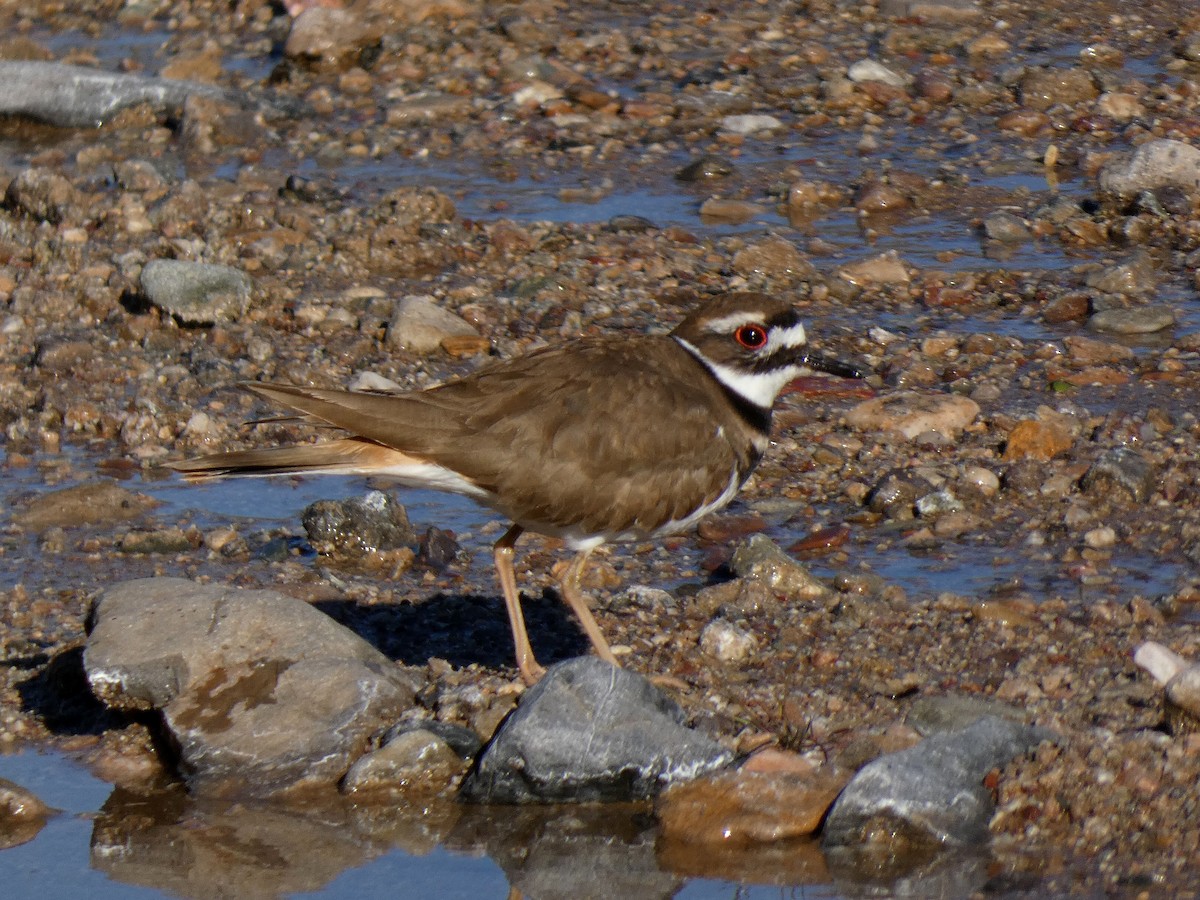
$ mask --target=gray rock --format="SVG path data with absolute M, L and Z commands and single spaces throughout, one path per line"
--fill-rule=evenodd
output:
M 1154 490 L 1156 481 L 1155 467 L 1147 457 L 1137 451 L 1127 448 L 1119 447 L 1107 451 L 1096 460 L 1081 479 L 1081 487 L 1090 494 L 1112 498 L 1115 490 L 1137 503 L 1144 503 Z
M 793 599 L 815 599 L 828 593 L 829 589 L 809 572 L 807 568 L 789 556 L 764 534 L 755 534 L 740 544 L 735 550 L 730 562 L 731 570 L 740 577 L 760 582 L 772 590 Z
M 1168 307 L 1160 305 L 1150 305 L 1141 307 L 1108 309 L 1097 312 L 1088 319 L 1087 326 L 1090 330 L 1106 333 L 1119 334 L 1150 334 L 1172 327 L 1176 321 L 1174 311 Z
M 519 705 L 486 748 L 463 784 L 462 797 L 475 802 L 512 803 L 626 801 L 651 797 L 668 784 L 685 781 L 733 762 L 733 754 L 710 739 L 685 728 L 682 709 L 642 677 L 592 657 L 581 657 L 552 666 L 542 680 L 523 696 Z
M 177 80 L 107 72 L 84 67 L 44 61 L 0 61 L 0 82 L 6 86 L 0 93 L 0 115 L 23 116 L 60 127 L 99 127 L 120 110 L 137 104 L 148 103 L 157 111 L 178 112 L 189 95 L 196 94 L 226 98 L 226 91 L 211 85 Z
M 248 275 L 237 269 L 222 265 L 178 260 L 158 259 L 146 263 L 141 274 L 141 287 L 148 300 L 153 304 L 188 324 L 210 324 L 222 321 L 234 321 L 244 313 L 249 303 L 252 283 Z
M 918 698 L 912 703 L 904 722 L 924 736 L 964 728 L 987 716 L 993 716 L 1017 722 L 1026 721 L 1026 715 L 1022 710 L 994 700 L 971 695 L 957 694 L 941 696 Z
M 1003 211 L 998 211 L 988 215 L 983 221 L 983 230 L 987 239 L 1003 243 L 1016 244 L 1024 242 L 1031 238 L 1031 233 L 1029 229 L 1021 218 L 1011 213 Z
M 414 544 L 417 540 L 410 526 L 406 511 L 391 495 L 378 491 L 371 491 L 363 497 L 340 501 L 328 500 L 318 501 L 308 506 L 302 513 L 302 523 L 310 540 L 319 553 L 355 557 Z
M 990 770 L 1034 749 L 1037 744 L 1052 737 L 1049 732 L 993 716 L 987 716 L 958 731 L 937 734 L 908 749 L 879 757 L 862 768 L 842 793 L 827 816 L 822 840 L 826 847 L 853 846 L 863 843 L 869 833 L 879 836 L 882 822 L 895 839 L 919 844 L 968 846 L 985 840 L 995 803 L 982 780 Z
M 387 345 L 422 354 L 429 354 L 438 351 L 446 338 L 460 336 L 478 336 L 477 330 L 459 316 L 437 305 L 431 296 L 413 295 L 404 298 L 398 303 L 387 330 Z
M 1132 199 L 1141 192 L 1173 187 L 1182 190 L 1190 197 L 1200 196 L 1200 150 L 1184 142 L 1170 139 L 1155 139 L 1140 145 L 1131 156 L 1112 161 L 1102 169 L 1099 176 L 1100 189 L 1103 193 L 1122 200 Z
M 847 75 L 850 81 L 857 83 L 874 81 L 883 83 L 894 87 L 905 87 L 909 80 L 906 76 L 898 73 L 874 60 L 867 59 L 856 62 L 849 67 Z
M 379 733 L 412 706 L 415 687 L 391 661 L 353 633 L 305 602 L 271 591 L 247 591 L 175 578 L 148 578 L 120 583 L 105 590 L 94 604 L 84 663 L 93 693 L 109 706 L 133 710 L 158 710 L 178 752 L 180 770 L 194 792 L 267 795 L 295 787 L 336 783 Z
M 69 180 L 62 175 L 45 169 L 34 167 L 20 172 L 9 184 L 5 193 L 5 205 L 34 219 L 59 224 L 70 219 L 80 203 L 79 195 Z

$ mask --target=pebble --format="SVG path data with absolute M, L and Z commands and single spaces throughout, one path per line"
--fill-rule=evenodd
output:
M 387 344 L 392 347 L 403 349 L 422 355 L 428 355 L 443 349 L 443 345 L 447 340 L 461 337 L 474 339 L 479 337 L 477 330 L 458 315 L 438 305 L 432 296 L 424 295 L 410 295 L 401 299 L 395 309 L 387 328 Z
M 807 775 L 738 771 L 711 775 L 667 788 L 656 802 L 655 811 L 665 841 L 741 848 L 795 839 L 815 833 L 831 803 L 849 780 L 849 774 L 833 769 L 823 769 Z
M 1020 217 L 1004 211 L 990 213 L 983 222 L 983 230 L 987 239 L 1003 243 L 1014 244 L 1021 243 L 1031 238 L 1031 233 L 1028 227 Z
M 859 83 L 873 81 L 880 82 L 895 87 L 905 87 L 909 82 L 908 78 L 888 68 L 877 61 L 868 59 L 856 62 L 850 66 L 847 72 L 847 76 L 852 82 Z
M 1088 469 L 1081 481 L 1081 485 L 1086 492 L 1093 495 L 1113 498 L 1120 494 L 1136 503 L 1144 503 L 1154 493 L 1156 482 L 1156 467 L 1146 456 L 1135 450 L 1124 447 L 1117 447 L 1106 451 Z
M 732 162 L 725 157 L 713 154 L 706 154 L 693 160 L 676 172 L 675 177 L 680 181 L 690 183 L 716 181 L 726 178 L 734 174 L 736 170 Z
M 756 276 L 778 280 L 782 279 L 790 281 L 813 278 L 818 274 L 814 265 L 802 255 L 792 242 L 781 238 L 772 238 L 748 246 L 739 251 L 732 260 L 732 266 L 735 272 L 749 278 Z
M 729 566 L 739 578 L 760 582 L 771 590 L 792 599 L 814 599 L 828 595 L 829 589 L 817 579 L 802 565 L 787 555 L 770 538 L 757 533 L 736 547 Z
M 900 391 L 889 395 L 866 400 L 847 411 L 844 417 L 847 424 L 856 430 L 898 432 L 910 440 L 926 432 L 931 431 L 951 439 L 972 423 L 980 411 L 980 407 L 975 401 L 957 394 L 927 394 L 908 391 Z
M 379 491 L 371 491 L 362 497 L 339 501 L 329 500 L 317 501 L 305 508 L 300 518 L 311 543 L 319 553 L 342 558 L 354 558 L 389 550 L 416 545 L 417 539 L 410 525 L 406 510 L 392 495 Z
M 1026 419 L 1017 423 L 1008 435 L 1003 456 L 1004 460 L 1010 462 L 1023 459 L 1047 461 L 1071 449 L 1075 439 L 1074 434 L 1062 421 L 1053 419 Z
M 157 259 L 149 262 L 143 267 L 140 280 L 142 290 L 149 302 L 175 317 L 184 324 L 194 325 L 236 321 L 244 315 L 249 305 L 253 285 L 249 276 L 241 270 L 225 265 L 168 259 Z
M 702 220 L 709 223 L 743 224 L 763 214 L 763 208 L 757 204 L 747 201 L 733 199 L 711 198 L 701 204 L 699 211 Z
M 783 122 L 774 116 L 762 114 L 737 114 L 723 117 L 720 123 L 723 130 L 734 134 L 745 135 L 776 131 L 784 128 Z
M 1083 67 L 1065 68 L 1031 68 L 1019 82 L 1019 94 L 1022 105 L 1032 110 L 1043 111 L 1055 105 L 1074 105 L 1095 99 L 1100 92 L 1091 73 Z
M 1128 335 L 1157 333 L 1171 327 L 1176 323 L 1174 311 L 1168 307 L 1155 305 L 1129 308 L 1117 308 L 1102 310 L 1092 315 L 1087 321 L 1088 328 L 1099 332 Z
M 73 216 L 80 203 L 80 196 L 70 181 L 63 175 L 41 168 L 31 167 L 20 172 L 8 183 L 4 199 L 6 205 L 27 216 L 55 224 L 63 223 Z M 4 63 L 0 61 L 0 72 L 2 72 Z
M 42 830 L 53 811 L 31 791 L 7 779 L 0 778 L 0 849 L 7 849 L 27 843 L 35 838 Z
M 748 659 L 758 646 L 757 638 L 745 629 L 719 618 L 705 627 L 700 636 L 700 648 L 708 655 L 724 663 L 740 663 Z
M 1200 731 L 1200 666 L 1156 642 L 1148 641 L 1138 647 L 1134 655 L 1134 662 L 1152 675 L 1159 684 L 1163 684 L 1168 716 L 1174 732 L 1192 734 Z
M 1101 526 L 1088 530 L 1084 535 L 1084 542 L 1087 547 L 1094 549 L 1110 549 L 1116 545 L 1117 541 L 1117 535 L 1115 530 L 1109 526 Z
M 838 268 L 838 275 L 851 284 L 862 287 L 869 287 L 873 285 L 907 284 L 912 280 L 907 268 L 895 251 L 888 251 L 877 256 Z
M 374 791 L 399 792 L 410 798 L 417 793 L 439 793 L 446 790 L 453 779 L 464 771 L 465 763 L 446 742 L 436 735 L 424 730 L 417 729 L 402 733 L 387 742 L 384 746 L 361 757 L 353 764 L 340 783 L 341 791 L 361 799 L 363 795 Z

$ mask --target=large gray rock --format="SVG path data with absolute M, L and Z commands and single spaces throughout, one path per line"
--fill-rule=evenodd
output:
M 874 759 L 858 772 L 835 803 L 826 820 L 822 841 L 826 847 L 856 846 L 881 832 L 880 823 L 898 840 L 912 845 L 965 846 L 985 840 L 995 803 L 982 781 L 989 771 L 1029 751 L 1053 735 L 1047 731 L 994 716 L 985 716 L 966 728 L 935 735 L 910 748 Z
M 163 722 L 178 749 L 180 771 L 195 792 L 265 795 L 300 786 L 335 784 L 376 737 L 413 705 L 414 685 L 389 659 L 353 633 L 303 601 L 270 591 L 240 590 L 218 585 L 204 585 L 177 578 L 149 578 L 120 583 L 105 590 L 94 605 L 84 664 L 92 691 L 110 707 L 161 711 Z
M 495 803 L 626 801 L 651 797 L 670 783 L 685 781 L 733 762 L 732 754 L 710 739 L 686 728 L 681 708 L 642 677 L 592 657 L 581 657 L 552 666 L 542 680 L 523 697 L 518 708 L 503 724 L 463 784 L 462 795 L 468 800 Z
M 215 86 L 186 81 L 110 72 L 85 67 L 45 61 L 0 61 L 0 82 L 5 86 L 0 92 L 0 115 L 20 115 L 61 127 L 99 127 L 121 109 L 146 102 L 158 111 L 178 112 L 188 96 L 195 94 L 216 97 L 228 97 L 225 91 Z
M 234 321 L 244 313 L 249 303 L 252 286 L 251 278 L 240 270 L 225 265 L 166 259 L 157 259 L 146 263 L 141 274 L 141 287 L 148 301 L 187 324 L 210 324 L 222 321 Z

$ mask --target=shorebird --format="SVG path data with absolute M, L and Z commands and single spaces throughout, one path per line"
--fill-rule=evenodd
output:
M 591 552 L 604 543 L 647 540 L 682 532 L 733 499 L 768 447 L 773 404 L 788 381 L 817 370 L 855 378 L 858 371 L 807 351 L 805 329 L 792 305 L 761 294 L 725 294 L 699 308 L 668 334 L 586 337 L 539 349 L 437 387 L 402 393 L 353 392 L 264 383 L 245 384 L 246 388 L 310 421 L 342 430 L 344 437 L 317 443 L 219 453 L 169 464 L 190 479 L 276 474 L 350 474 L 388 477 L 406 486 L 462 493 L 514 523 L 494 545 L 494 560 L 512 629 L 518 670 L 525 683 L 533 684 L 543 675 L 528 638 L 513 567 L 514 545 L 525 530 L 559 538 L 577 553 L 560 580 L 560 592 L 601 659 L 616 662 L 579 585 Z

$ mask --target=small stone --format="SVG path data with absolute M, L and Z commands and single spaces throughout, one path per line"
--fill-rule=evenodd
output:
M 302 522 L 310 541 L 318 552 L 327 555 L 353 558 L 412 545 L 416 543 L 405 509 L 391 495 L 378 491 L 372 491 L 363 497 L 340 501 L 318 501 L 308 506 L 302 513 Z
M 859 83 L 873 81 L 880 82 L 895 87 L 905 87 L 908 83 L 908 78 L 891 70 L 877 61 L 868 59 L 859 61 L 851 65 L 847 72 L 847 76 L 852 82 Z
M 158 259 L 149 262 L 142 268 L 141 287 L 148 301 L 186 324 L 208 324 L 235 321 L 245 314 L 249 304 L 252 287 L 251 279 L 244 272 L 229 266 L 180 260 Z
M 1001 211 L 988 214 L 983 223 L 983 230 L 987 239 L 1009 244 L 1016 244 L 1024 242 L 1031 238 L 1031 233 L 1024 221 L 1019 217 L 1007 212 Z
M 1101 332 L 1126 335 L 1155 333 L 1171 327 L 1176 323 L 1174 311 L 1168 307 L 1157 305 L 1139 307 L 1107 309 L 1097 312 L 1087 320 L 1088 329 Z
M 1095 99 L 1100 93 L 1090 72 L 1083 68 L 1070 68 L 1035 68 L 1026 73 L 1019 83 L 1019 94 L 1022 105 L 1030 109 L 1042 111 L 1056 105 L 1073 105 Z
M 895 251 L 888 251 L 875 257 L 842 267 L 837 271 L 840 277 L 851 284 L 862 287 L 869 287 L 873 285 L 907 284 L 912 280 L 907 268 Z
M 1021 709 L 994 700 L 972 695 L 952 694 L 951 695 L 919 697 L 913 701 L 903 721 L 924 736 L 966 728 L 985 716 L 995 716 L 1015 722 L 1025 722 L 1028 717 Z
M 711 154 L 705 154 L 687 164 L 676 173 L 675 178 L 681 181 L 689 183 L 714 181 L 726 178 L 735 173 L 735 168 L 729 160 L 722 156 Z
M 1008 436 L 1003 456 L 1004 461 L 1009 462 L 1024 459 L 1046 461 L 1069 450 L 1074 445 L 1074 435 L 1062 422 L 1051 419 L 1044 420 L 1026 419 L 1017 423 Z
M 699 211 L 702 221 L 713 224 L 741 224 L 749 221 L 764 213 L 762 207 L 752 202 L 733 199 L 711 198 L 702 203 Z
M 758 533 L 738 546 L 730 561 L 730 568 L 741 578 L 758 581 L 789 598 L 818 598 L 826 595 L 829 589 L 812 575 L 807 568 L 787 555 L 770 538 Z
M 1100 340 L 1082 335 L 1070 335 L 1062 339 L 1072 363 L 1085 366 L 1128 361 L 1134 359 L 1135 355 L 1132 349 L 1124 345 Z
M 745 661 L 759 645 L 754 635 L 742 628 L 727 621 L 718 619 L 705 627 L 700 636 L 700 646 L 703 652 L 724 663 L 739 663 Z
M 1083 291 L 1073 291 L 1061 295 L 1050 301 L 1042 310 L 1042 317 L 1048 324 L 1063 324 L 1068 322 L 1081 321 L 1087 316 L 1090 308 L 1090 295 Z
M 662 829 L 663 840 L 695 844 L 745 848 L 760 844 L 791 840 L 811 834 L 817 829 L 828 808 L 849 779 L 849 775 L 838 770 L 822 770 L 812 774 L 738 772 L 720 773 L 671 787 L 663 793 L 656 804 L 655 811 Z
M 462 337 L 479 338 L 477 330 L 459 316 L 439 306 L 430 295 L 409 295 L 399 302 L 388 325 L 387 345 L 423 355 L 431 354 L 441 350 L 446 339 Z
M 1123 494 L 1129 499 L 1137 503 L 1144 503 L 1154 491 L 1156 479 L 1154 466 L 1147 457 L 1135 450 L 1119 447 L 1107 451 L 1090 467 L 1081 480 L 1081 485 L 1087 493 L 1107 497 L 1114 497 L 1116 492 Z
M 779 238 L 772 238 L 744 247 L 733 257 L 732 266 L 735 272 L 749 278 L 756 276 L 779 280 L 793 281 L 813 278 L 816 274 L 816 267 L 801 254 L 792 242 Z
M 69 180 L 60 174 L 42 168 L 31 168 L 23 171 L 10 181 L 5 193 L 5 205 L 32 218 L 58 224 L 68 219 L 80 203 L 80 196 Z
M 845 420 L 850 427 L 865 431 L 896 431 L 911 440 L 924 433 L 931 431 L 952 439 L 972 422 L 980 411 L 979 405 L 969 398 L 954 394 L 926 394 L 909 391 L 902 391 L 883 397 L 877 397 L 862 402 L 845 413 Z
M 465 763 L 441 738 L 427 731 L 418 729 L 399 734 L 379 749 L 360 757 L 342 779 L 340 787 L 343 793 L 360 795 L 373 791 L 416 793 L 437 793 L 447 789 L 452 779 L 464 771 Z
M 43 828 L 53 811 L 32 792 L 7 779 L 0 778 L 0 849 L 8 849 L 31 841 Z
M 1084 542 L 1089 548 L 1105 550 L 1113 548 L 1117 542 L 1117 535 L 1115 530 L 1109 526 L 1101 526 L 1087 531 L 1084 535 Z
M 735 134 L 746 135 L 780 130 L 784 127 L 783 122 L 773 116 L 761 114 L 739 114 L 726 116 L 721 121 L 721 128 L 725 131 Z

